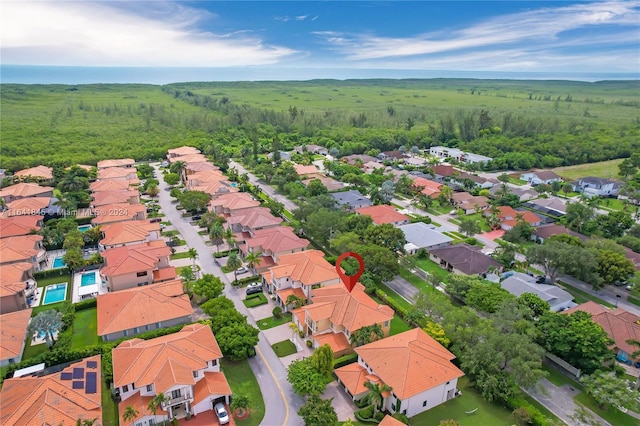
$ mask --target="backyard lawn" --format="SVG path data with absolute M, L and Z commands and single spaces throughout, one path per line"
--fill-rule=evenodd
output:
M 233 393 L 237 395 L 247 395 L 251 401 L 251 408 L 249 417 L 244 420 L 236 420 L 237 426 L 257 426 L 263 419 L 265 412 L 265 407 L 261 391 L 259 385 L 247 360 L 232 361 L 221 359 L 221 368 L 225 375 Z
M 395 315 L 391 321 L 390 328 L 390 335 L 395 335 L 411 329 L 411 326 L 397 314 L 393 314 Z
M 427 258 L 416 258 L 416 265 L 425 271 L 438 277 L 441 282 L 446 280 L 446 278 L 450 273 L 431 260 Z
M 296 353 L 297 349 L 294 343 L 287 339 L 276 343 L 271 346 L 277 356 L 282 358 L 283 357 Z
M 470 385 L 469 380 L 465 377 L 458 379 L 458 389 L 462 391 L 462 395 L 416 416 L 410 418 L 410 424 L 415 425 L 437 425 L 441 420 L 450 419 L 456 420 L 462 426 L 476 426 L 480 425 L 503 426 L 510 426 L 514 423 L 510 418 L 511 412 L 497 404 L 493 404 L 483 399 L 481 395 Z M 472 414 L 465 414 L 473 410 L 477 410 Z
M 269 329 L 290 322 L 292 316 L 290 312 L 282 314 L 282 318 L 269 317 L 256 321 L 257 326 L 262 330 Z
M 114 400 L 112 399 L 111 395 L 111 391 L 106 385 L 104 378 L 101 378 L 101 389 L 102 411 L 102 426 L 119 426 L 119 418 L 118 407 Z
M 86 346 L 92 345 L 96 345 L 100 342 L 97 333 L 97 307 L 76 312 L 73 327 L 73 332 L 71 342 L 71 349 L 80 349 Z

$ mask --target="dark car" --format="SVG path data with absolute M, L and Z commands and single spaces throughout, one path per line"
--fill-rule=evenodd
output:
M 162 220 L 163 219 L 159 217 L 157 218 L 152 218 L 148 220 L 152 223 L 154 223 L 161 222 Z
M 192 219 L 193 221 L 197 221 L 201 219 L 201 216 L 199 215 L 196 215 L 192 216 Z

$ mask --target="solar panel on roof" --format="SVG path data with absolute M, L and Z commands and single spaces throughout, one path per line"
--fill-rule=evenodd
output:
M 97 362 L 95 361 L 87 361 L 87 368 L 97 368 Z
M 95 372 L 87 372 L 86 378 L 86 382 L 85 393 L 88 394 L 93 394 L 97 393 L 97 373 Z
M 72 388 L 75 389 L 82 389 L 84 386 L 84 381 L 73 381 L 72 384 Z
M 80 379 L 84 378 L 84 368 L 74 368 L 73 371 L 73 378 L 76 379 Z
M 61 375 L 61 380 L 71 380 L 72 378 L 72 373 L 68 372 L 62 372 Z

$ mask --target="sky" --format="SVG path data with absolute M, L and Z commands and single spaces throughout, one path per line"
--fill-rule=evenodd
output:
M 513 72 L 575 72 L 640 73 L 640 0 L 575 2 L 571 1 L 360 1 L 233 1 L 22 1 L 0 0 L 0 57 L 3 65 L 89 66 L 104 67 L 206 67 L 221 68 L 250 67 L 275 70 L 288 68 L 442 70 Z

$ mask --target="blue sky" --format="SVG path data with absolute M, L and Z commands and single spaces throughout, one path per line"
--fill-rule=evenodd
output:
M 559 2 L 529 1 L 423 1 L 399 2 L 287 1 L 283 2 L 155 1 L 3 1 L 0 18 L 2 64 L 83 66 L 203 67 L 254 67 L 262 69 L 316 68 L 440 70 L 526 72 L 607 72 L 640 73 L 640 0 L 624 1 Z

